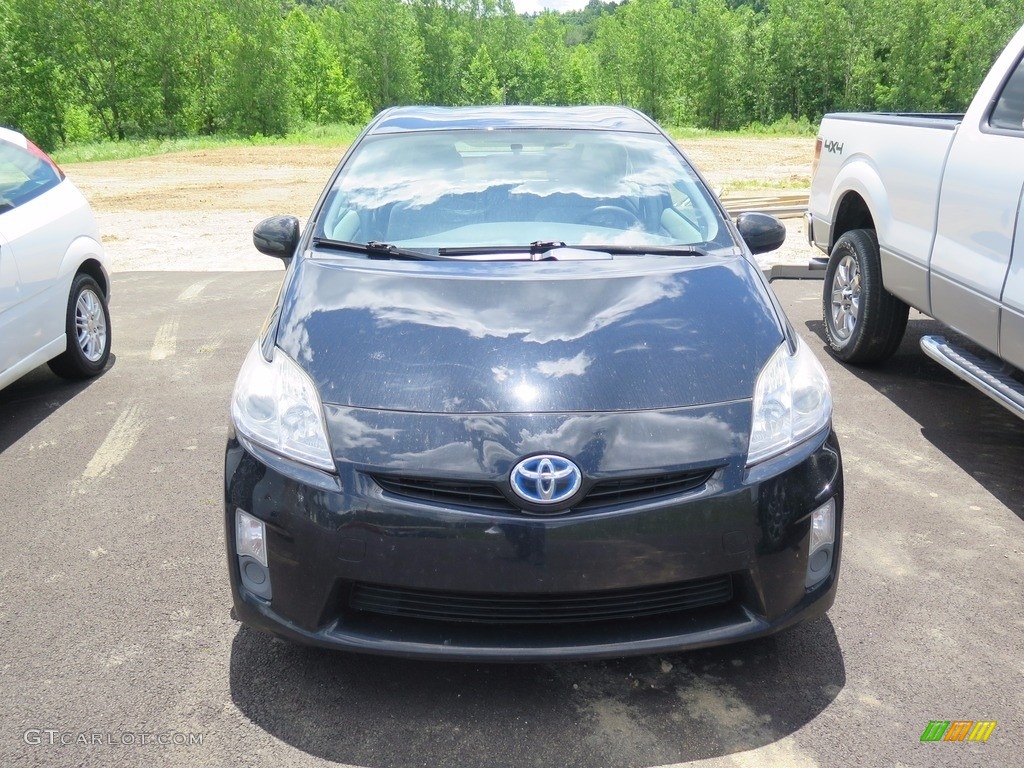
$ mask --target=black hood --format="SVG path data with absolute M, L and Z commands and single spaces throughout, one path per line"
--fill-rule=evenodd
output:
M 627 257 L 610 261 L 462 263 L 299 260 L 284 292 L 276 343 L 311 375 L 325 403 L 366 408 L 436 413 L 595 412 L 670 408 L 749 399 L 761 367 L 783 339 L 782 327 L 755 268 L 742 258 Z

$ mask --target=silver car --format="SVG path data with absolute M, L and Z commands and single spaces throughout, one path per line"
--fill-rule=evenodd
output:
M 110 281 L 96 223 L 87 200 L 59 168 L 45 153 L 21 134 L 0 127 L 0 389 L 45 362 L 59 376 L 82 379 L 97 375 L 105 368 L 110 353 L 111 329 L 109 313 Z

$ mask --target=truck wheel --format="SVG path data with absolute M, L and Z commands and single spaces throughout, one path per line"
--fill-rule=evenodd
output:
M 853 364 L 867 364 L 880 362 L 891 356 L 898 348 L 905 332 L 909 311 L 908 305 L 885 290 L 883 286 L 877 237 L 873 230 L 860 229 L 847 232 L 834 244 L 827 267 L 823 297 L 823 316 L 827 342 L 833 355 L 842 361 Z
M 67 347 L 65 352 L 49 361 L 48 365 L 55 374 L 68 379 L 83 379 L 95 376 L 103 370 L 109 357 L 111 336 L 109 312 L 103 291 L 92 276 L 80 272 L 73 280 L 66 312 L 66 325 Z

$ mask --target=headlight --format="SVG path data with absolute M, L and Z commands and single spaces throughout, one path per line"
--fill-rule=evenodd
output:
M 790 354 L 788 344 L 784 342 L 772 356 L 759 375 L 754 389 L 752 427 L 747 460 L 748 465 L 755 464 L 780 453 L 814 434 L 827 425 L 832 415 L 832 401 L 830 387 L 824 370 L 810 349 L 802 339 L 798 339 L 796 353 Z
M 322 406 L 314 385 L 307 375 L 279 349 L 274 348 L 272 361 L 268 362 L 263 358 L 257 342 L 250 350 L 238 376 L 233 394 L 231 410 L 233 421 L 238 432 L 256 443 L 284 456 L 332 472 L 335 467 L 327 439 Z

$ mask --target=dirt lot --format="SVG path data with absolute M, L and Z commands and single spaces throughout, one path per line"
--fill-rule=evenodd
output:
M 165 155 L 125 161 L 70 164 L 64 168 L 92 202 L 114 271 L 153 270 L 236 270 L 281 269 L 277 261 L 257 254 L 251 244 L 251 227 L 263 217 L 284 213 L 307 215 L 344 148 L 257 146 Z M 762 138 L 715 138 L 684 141 L 683 148 L 717 191 L 725 196 L 758 194 L 758 186 L 768 193 L 807 190 L 814 139 Z M 768 257 L 765 263 L 805 263 L 813 251 L 807 246 L 801 219 L 787 220 L 790 236 L 784 248 Z

